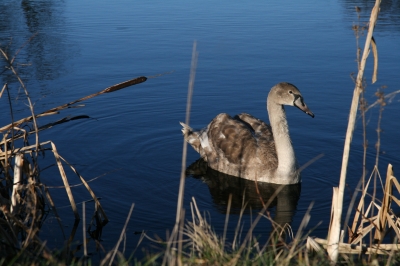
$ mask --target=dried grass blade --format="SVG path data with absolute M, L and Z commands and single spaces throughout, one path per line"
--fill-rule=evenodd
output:
M 391 203 L 391 197 L 393 188 L 392 183 L 392 179 L 393 179 L 392 175 L 393 173 L 391 164 L 388 165 L 386 181 L 384 190 L 384 194 L 382 204 L 382 206 L 378 213 L 379 219 L 379 224 L 378 222 L 379 227 L 375 232 L 375 239 L 379 240 L 379 244 L 383 240 L 386 224 L 386 220 Z
M 372 79 L 372 84 L 376 82 L 377 80 L 378 61 L 378 55 L 377 46 L 374 38 L 372 35 L 371 40 L 371 45 L 373 53 L 374 59 L 374 67 Z
M 50 142 L 52 147 L 52 150 L 54 154 L 58 168 L 64 184 L 71 206 L 75 216 L 75 220 L 80 220 L 79 213 L 78 213 L 75 201 L 66 175 L 60 159 L 60 155 L 59 155 L 55 145 L 53 142 Z
M 368 216 L 370 211 L 372 208 L 373 203 L 371 201 L 370 204 L 368 206 L 366 211 L 365 211 L 363 219 L 367 219 L 366 218 L 364 218 Z M 367 220 L 368 222 L 368 219 Z
M 391 195 L 391 199 L 399 206 L 400 206 L 400 200 L 395 197 L 396 196 Z
M 398 239 L 400 239 L 400 230 L 398 226 L 396 226 L 396 225 L 393 221 L 390 215 L 390 214 L 387 213 L 387 217 L 386 217 L 388 222 L 396 233 Z
M 87 252 L 87 247 L 86 230 L 86 207 L 85 202 L 83 202 L 82 209 L 82 215 L 83 219 L 82 224 L 83 242 L 84 258 L 86 258 L 88 253 Z
M 118 249 L 119 246 L 122 241 L 126 231 L 127 226 L 131 216 L 135 204 L 133 202 L 132 204 L 129 212 L 125 223 L 122 231 L 120 235 L 120 237 L 114 249 L 114 251 L 109 262 L 109 265 L 111 266 L 115 257 L 116 253 L 117 253 Z
M 109 221 L 107 215 L 106 215 L 104 210 L 102 207 L 100 202 L 93 191 L 90 187 L 88 183 L 86 181 L 71 164 L 67 161 L 61 156 L 59 154 L 60 159 L 64 161 L 74 172 L 80 179 L 92 197 L 100 211 L 102 215 L 104 220 L 102 222 L 103 227 L 108 221 Z
M 175 259 L 171 257 L 171 245 L 176 241 L 177 234 L 179 227 L 179 223 L 181 219 L 181 213 L 183 205 L 183 201 L 185 185 L 185 180 L 186 176 L 185 174 L 186 164 L 187 142 L 183 139 L 182 161 L 181 164 L 181 173 L 180 177 L 178 197 L 177 204 L 177 208 L 175 220 L 175 224 L 168 241 L 166 249 L 166 254 L 163 259 L 162 265 L 167 265 L 167 259 Z M 188 88 L 187 104 L 186 109 L 186 114 L 185 123 L 189 126 L 191 104 L 193 92 L 196 71 L 197 65 L 198 53 L 196 48 L 198 43 L 194 40 L 192 51 L 192 56 L 190 74 Z
M 9 61 L 8 57 L 5 57 L 6 60 L 9 64 L 9 68 L 15 76 L 23 89 L 23 90 L 25 94 L 27 102 L 28 100 L 28 105 L 31 113 L 32 115 L 33 126 L 36 133 L 35 137 L 37 150 L 39 150 L 39 141 L 38 128 L 35 114 L 34 110 L 34 106 L 31 101 L 29 94 L 24 82 L 22 80 L 13 66 L 13 59 L 14 61 L 15 57 L 10 61 Z M 16 124 L 13 121 L 11 124 L 11 127 Z
M 356 210 L 355 216 L 353 222 L 352 229 L 350 229 L 354 232 L 356 230 L 360 214 L 361 214 L 361 211 L 364 206 L 366 193 L 369 186 L 370 182 L 372 178 L 372 173 L 369 178 L 367 183 L 365 186 L 364 191 L 362 191 L 362 193 L 358 206 Z M 368 214 L 363 214 L 366 215 Z
M 322 250 L 321 249 L 320 245 L 316 242 L 314 238 L 310 237 L 307 237 L 306 247 L 307 251 L 314 251 L 318 252 Z
M 7 83 L 5 83 L 1 91 L 0 92 L 0 98 L 1 98 L 3 94 L 5 89 L 6 89 L 7 85 Z
M 291 248 L 289 254 L 287 258 L 289 263 L 289 260 L 293 257 L 298 244 L 300 242 L 301 236 L 305 227 L 306 227 L 311 217 L 310 213 L 313 206 L 314 202 L 311 202 L 306 213 L 305 214 L 300 225 L 295 237 Z
M 335 215 L 335 210 L 337 209 L 336 204 L 337 206 L 338 189 L 338 187 L 333 187 L 332 203 L 331 208 L 331 221 L 332 221 Z M 337 225 L 335 225 L 331 222 L 328 229 L 328 240 L 331 233 L 334 233 L 333 230 L 334 227 L 337 227 Z
M 390 99 L 387 101 L 391 102 L 395 96 L 396 95 L 399 93 L 400 93 L 400 90 L 396 90 L 398 91 L 395 91 L 385 95 L 384 97 L 385 101 L 386 99 Z M 366 113 L 368 110 L 381 103 L 381 99 L 376 100 L 374 103 L 373 103 L 368 106 L 365 110 Z
M 326 154 L 322 153 L 318 155 L 310 160 L 300 167 L 298 171 L 301 172 L 306 168 L 321 158 Z
M 30 116 L 22 119 L 13 123 L 0 128 L 0 132 L 7 130 L 13 127 L 32 120 L 45 115 L 55 114 L 59 111 L 68 108 L 77 103 L 97 96 L 102 94 L 107 93 L 113 92 L 127 87 L 145 82 L 147 78 L 143 76 L 141 77 L 140 77 L 123 82 L 109 87 L 101 91 L 84 97 L 66 104 L 53 108 L 34 116 Z
M 400 193 L 400 185 L 396 177 L 394 175 L 393 170 L 391 167 L 391 172 L 390 175 L 392 183 L 395 185 L 399 193 Z M 391 164 L 389 165 L 391 166 Z M 389 172 L 388 173 L 389 175 Z
M 372 223 L 368 225 L 369 226 L 363 227 L 361 229 L 361 226 L 357 232 L 358 236 L 350 243 L 352 244 L 356 244 L 360 242 L 364 236 L 365 236 L 371 231 L 374 226 Z
M 31 42 L 32 39 L 36 37 L 36 35 L 40 32 L 36 32 L 34 33 L 33 33 L 29 39 L 23 44 L 22 44 L 14 55 L 12 59 L 10 60 L 10 64 L 14 64 L 13 63 L 17 56 L 20 52 L 27 44 Z M 2 50 L 3 54 L 5 53 Z
M 15 126 L 21 125 L 23 123 L 31 121 L 33 117 L 32 116 L 28 116 L 30 117 L 23 118 L 19 120 L 7 125 L 0 128 L 0 132 L 3 132 L 11 129 Z M 37 118 L 44 116 L 56 114 L 59 112 L 52 112 L 54 113 L 41 114 L 34 116 Z
M 223 235 L 222 242 L 223 247 L 225 244 L 227 230 L 229 218 L 230 211 L 231 207 L 232 199 L 232 194 L 229 194 L 227 209 L 225 219 Z
M 139 84 L 144 82 L 148 79 L 142 75 L 141 77 L 135 78 L 109 87 L 101 91 L 84 97 L 66 104 L 56 107 L 44 112 L 45 113 L 58 111 L 69 107 L 72 105 L 85 100 L 101 95 L 101 94 L 113 92 L 130 86 Z

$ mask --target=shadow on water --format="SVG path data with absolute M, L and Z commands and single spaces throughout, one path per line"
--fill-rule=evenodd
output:
M 259 182 L 256 185 L 256 182 L 228 175 L 209 168 L 203 159 L 199 159 L 187 168 L 186 174 L 201 180 L 208 185 L 209 190 L 214 203 L 218 211 L 225 214 L 227 210 L 229 195 L 232 195 L 231 209 L 229 213 L 239 213 L 245 203 L 245 208 L 246 212 L 253 210 L 261 210 L 265 204 L 271 200 L 271 203 L 267 209 L 271 209 L 275 208 L 275 215 L 273 218 L 275 222 L 282 226 L 286 224 L 291 224 L 300 196 L 301 188 L 301 184 L 289 185 L 283 185 Z M 272 198 L 281 187 L 283 188 L 278 192 L 276 197 Z

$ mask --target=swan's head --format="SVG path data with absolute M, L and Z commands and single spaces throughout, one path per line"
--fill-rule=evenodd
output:
M 298 88 L 292 84 L 283 82 L 274 86 L 271 90 L 268 96 L 268 102 L 282 105 L 286 105 L 295 106 L 307 114 L 314 118 L 314 115 L 304 102 L 304 100 Z

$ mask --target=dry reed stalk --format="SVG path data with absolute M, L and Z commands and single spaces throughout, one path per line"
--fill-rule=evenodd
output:
M 378 53 L 376 44 L 375 40 L 373 36 L 371 36 L 371 46 L 373 53 L 374 61 L 374 65 L 372 79 L 372 84 L 376 82 L 377 80 L 378 62 Z
M 387 94 L 383 96 L 383 100 L 386 101 L 388 101 L 390 103 L 396 95 L 400 93 L 400 90 L 398 90 Z M 365 111 L 367 111 L 372 108 L 381 103 L 381 99 L 376 100 L 373 104 L 371 104 L 367 107 Z
M 177 259 L 178 265 L 182 265 L 182 261 L 181 260 L 182 256 L 183 240 L 183 230 L 185 222 L 185 211 L 183 208 L 181 212 L 181 217 L 179 225 L 178 236 L 178 240 L 177 255 L 178 261 Z
M 102 216 L 102 218 L 101 225 L 103 226 L 109 222 L 108 218 L 98 199 L 93 191 L 85 180 L 71 164 L 62 157 L 59 154 L 59 158 L 65 162 L 73 171 L 80 179 L 82 183 L 86 188 L 92 197 L 96 204 L 97 211 L 98 210 L 99 210 Z
M 338 258 L 340 230 L 341 230 L 341 219 L 343 207 L 344 188 L 345 188 L 347 168 L 349 156 L 350 146 L 354 129 L 360 94 L 362 90 L 362 85 L 363 77 L 366 61 L 368 56 L 374 29 L 378 16 L 380 4 L 381 0 L 376 0 L 375 5 L 372 10 L 369 22 L 369 26 L 364 48 L 356 81 L 356 84 L 353 95 L 350 112 L 343 153 L 342 164 L 339 187 L 337 201 L 335 204 L 335 209 L 331 221 L 328 243 L 328 252 L 330 259 L 334 262 L 336 262 Z
M 301 166 L 298 170 L 300 172 L 302 171 L 309 166 L 315 162 L 320 159 L 324 156 L 324 153 L 322 153 L 318 155 L 313 158 Z
M 15 126 L 17 126 L 25 122 L 28 122 L 32 120 L 36 121 L 35 119 L 39 117 L 44 116 L 56 114 L 60 111 L 69 108 L 73 107 L 74 104 L 81 102 L 88 99 L 107 93 L 113 92 L 127 87 L 145 82 L 147 79 L 146 77 L 142 76 L 114 85 L 102 90 L 102 91 L 92 94 L 71 102 L 48 110 L 37 115 L 33 115 L 19 120 L 11 124 L 4 126 L 0 128 L 0 132 L 2 132 L 10 129 Z
M 367 246 L 365 245 L 360 246 L 360 245 L 344 243 L 339 243 L 338 247 L 339 253 L 346 254 L 374 254 L 389 255 L 389 252 L 394 251 L 400 251 L 400 244 L 384 244 Z M 327 248 L 328 244 L 327 240 L 318 238 L 313 238 L 309 237 L 307 241 L 309 241 L 309 246 L 311 250 L 317 251 L 321 249 L 319 245 L 321 245 L 325 248 Z
M 183 138 L 183 144 L 182 159 L 180 180 L 179 187 L 175 224 L 172 232 L 167 243 L 166 254 L 163 259 L 162 265 L 166 265 L 167 259 L 174 260 L 173 255 L 171 258 L 171 245 L 173 244 L 175 245 L 178 232 L 179 227 L 180 228 L 179 224 L 181 220 L 182 215 L 181 214 L 183 206 L 184 190 L 185 186 L 185 182 L 186 174 L 185 176 L 186 165 L 187 143 Z M 188 92 L 186 108 L 186 114 L 185 123 L 189 126 L 191 105 L 194 85 L 196 71 L 197 65 L 198 53 L 196 49 L 197 44 L 195 40 L 193 44 L 190 74 L 188 88 Z M 180 258 L 178 258 L 178 265 L 182 264 Z M 169 264 L 176 264 L 171 262 L 170 260 Z
M 117 255 L 118 248 L 123 239 L 125 234 L 126 234 L 126 229 L 132 213 L 135 204 L 133 203 L 131 206 L 131 207 L 126 220 L 123 228 L 121 232 L 120 237 L 118 241 L 111 254 L 111 257 L 109 261 L 108 260 L 108 265 L 112 266 L 116 253 Z M 107 262 L 110 252 L 104 259 L 101 263 L 103 265 Z
M 193 44 L 192 57 L 190 75 L 188 88 L 188 92 L 186 110 L 186 114 L 185 123 L 189 126 L 190 116 L 191 104 L 194 86 L 194 83 L 197 65 L 198 53 L 196 49 L 197 45 L 196 40 Z M 185 176 L 186 165 L 187 143 L 184 139 L 183 141 L 184 145 L 183 146 L 183 150 L 181 170 L 181 175 L 178 200 L 177 209 L 176 221 L 178 222 L 181 216 L 180 213 L 182 209 L 183 203 L 184 186 L 185 182 L 186 174 Z
M 364 200 L 367 193 L 367 189 L 365 188 L 368 188 L 372 177 L 372 173 L 370 176 L 370 177 L 362 190 L 361 198 L 359 202 L 358 207 L 355 209 L 357 210 L 354 217 L 353 223 L 350 231 L 354 233 L 356 230 L 356 228 L 359 218 L 360 215 L 364 216 L 365 215 L 364 208 L 365 200 Z
M 34 108 L 32 103 L 27 89 L 24 83 L 21 78 L 18 74 L 13 66 L 13 63 L 16 57 L 20 50 L 17 52 L 13 59 L 10 60 L 10 59 L 6 53 L 0 48 L 0 52 L 1 52 L 4 58 L 9 65 L 8 66 L 9 68 L 18 80 L 18 81 L 23 89 L 25 94 L 27 98 L 29 108 L 32 115 L 32 118 L 33 124 L 36 134 L 35 133 L 36 139 L 36 145 L 38 151 L 39 149 L 39 141 L 38 128 L 35 115 Z M 11 128 L 16 125 L 15 124 L 11 123 Z M 27 41 L 29 42 L 34 36 L 33 36 Z
M 232 194 L 229 194 L 227 209 L 225 220 L 224 227 L 222 242 L 222 245 L 225 246 L 225 242 L 226 238 L 227 229 L 229 218 L 230 211 L 231 207 L 232 199 Z
M 8 100 L 9 104 L 11 120 L 12 124 L 14 123 L 14 117 L 12 105 L 10 92 L 8 87 L 7 82 L 4 86 L 5 89 L 7 89 Z M 11 144 L 12 144 L 11 147 L 14 147 L 14 132 L 12 129 L 11 134 L 12 135 Z M 1 94 L 0 96 L 1 98 Z
M 0 97 L 1 99 L 2 95 L 7 87 L 8 84 L 6 82 L 3 86 L 2 90 L 0 92 Z
M 39 127 L 38 132 L 48 129 L 54 126 L 74 120 L 87 118 L 91 118 L 89 116 L 85 115 L 80 115 L 70 117 L 72 116 L 65 117 L 54 122 L 49 123 Z M 22 133 L 19 133 L 12 136 L 8 139 L 5 140 L 7 141 L 11 141 L 11 142 L 21 138 L 25 138 L 23 139 L 26 140 L 28 135 L 35 133 L 35 131 L 34 130 L 26 131 L 20 128 L 13 127 L 15 128 L 12 129 L 22 131 Z M 14 135 L 14 131 L 10 129 L 9 132 L 13 133 Z M 45 115 L 59 114 L 57 113 L 52 113 L 51 114 L 47 114 Z M 43 117 L 41 116 L 36 116 L 39 117 Z M 30 120 L 25 120 L 28 121 Z
M 83 242 L 84 258 L 88 257 L 87 256 L 87 249 L 86 232 L 86 213 L 85 202 L 83 202 L 82 209 L 82 215 L 83 219 L 82 224 L 83 238 Z
M 52 150 L 54 154 L 59 171 L 63 181 L 70 203 L 75 216 L 75 220 L 80 220 L 80 219 L 76 205 L 72 192 L 71 188 L 70 188 L 68 180 L 62 164 L 61 161 L 60 157 L 56 148 L 56 147 L 53 142 L 50 142 L 52 147 Z
M 392 165 L 389 164 L 388 167 L 386 181 L 384 191 L 384 196 L 381 207 L 378 213 L 378 227 L 376 228 L 375 235 L 375 240 L 378 240 L 380 244 L 381 243 L 384 237 L 384 235 L 385 231 L 384 231 L 387 221 L 387 217 L 391 202 L 391 197 L 393 193 L 393 186 L 392 182 L 393 182 L 392 178 L 394 178 L 393 175 Z
M 310 213 L 314 203 L 312 202 L 311 202 L 303 218 L 295 237 L 292 243 L 292 246 L 290 250 L 288 255 L 286 256 L 285 260 L 288 266 L 290 264 L 290 260 L 294 257 L 296 253 L 300 251 L 301 249 L 298 248 L 298 244 L 302 241 L 300 241 L 303 234 L 303 231 L 308 224 L 311 217 Z
M 237 224 L 235 228 L 235 232 L 234 237 L 232 244 L 232 250 L 238 249 L 237 248 L 237 243 L 238 243 L 241 241 L 237 238 L 242 234 L 238 232 L 242 229 L 242 227 L 241 223 L 243 216 L 245 208 L 246 210 L 247 203 L 245 203 L 245 199 L 243 195 L 242 206 L 242 207 L 240 211 L 238 220 Z
M 21 202 L 21 198 L 20 193 L 22 193 L 22 188 L 23 176 L 22 178 L 23 172 L 22 168 L 23 166 L 23 154 L 19 154 L 15 156 L 15 160 L 14 175 L 13 186 L 11 198 L 11 206 L 10 210 L 13 215 L 17 215 L 19 211 Z

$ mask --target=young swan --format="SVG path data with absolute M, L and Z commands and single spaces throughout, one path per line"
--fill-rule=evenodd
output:
M 225 113 L 221 113 L 212 120 L 208 126 L 197 132 L 182 122 L 184 139 L 196 150 L 212 169 L 231 175 L 251 180 L 280 184 L 295 184 L 301 182 L 297 163 L 289 134 L 288 126 L 285 111 L 283 105 L 295 106 L 314 118 L 314 115 L 307 107 L 300 92 L 293 84 L 283 82 L 272 87 L 267 98 L 267 109 L 271 126 L 248 114 L 244 113 L 232 117 Z

